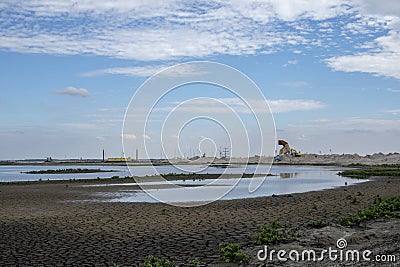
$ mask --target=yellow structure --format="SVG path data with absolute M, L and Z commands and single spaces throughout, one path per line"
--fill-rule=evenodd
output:
M 119 158 L 108 158 L 106 162 L 124 162 L 131 161 L 131 158 L 130 157 L 126 158 L 123 157 Z

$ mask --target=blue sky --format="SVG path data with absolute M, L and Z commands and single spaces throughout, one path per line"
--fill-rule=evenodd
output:
M 58 158 L 100 157 L 103 148 L 109 156 L 120 156 L 122 152 L 121 135 L 125 110 L 132 96 L 147 78 L 168 66 L 189 61 L 212 61 L 229 65 L 244 73 L 256 83 L 271 106 L 277 129 L 277 137 L 285 139 L 301 152 L 348 153 L 400 152 L 400 114 L 400 2 L 395 0 L 388 1 L 358 0 L 286 1 L 270 0 L 248 1 L 196 1 L 189 4 L 181 1 L 0 1 L 0 80 L 1 98 L 0 159 L 41 158 L 51 156 Z M 201 94 L 187 89 L 165 100 L 167 106 Z M 215 98 L 229 99 L 228 95 L 215 89 L 208 92 Z M 150 157 L 160 157 L 160 149 L 155 146 L 150 149 Z M 217 130 L 214 137 L 223 146 L 227 146 L 226 141 L 219 139 Z M 189 154 L 190 145 L 186 144 L 183 153 Z M 192 126 L 190 135 L 198 135 Z M 147 135 L 148 141 L 156 137 Z M 139 136 L 134 136 L 135 141 L 139 142 Z

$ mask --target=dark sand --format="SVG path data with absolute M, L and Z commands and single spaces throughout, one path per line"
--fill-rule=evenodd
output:
M 274 220 L 291 223 L 302 235 L 297 241 L 273 247 L 278 249 L 284 247 L 323 248 L 334 247 L 338 238 L 346 236 L 350 247 L 356 249 L 367 248 L 376 253 L 397 254 L 397 264 L 400 264 L 400 220 L 394 220 L 369 222 L 362 227 L 348 228 L 337 225 L 341 216 L 371 205 L 375 196 L 388 197 L 400 195 L 400 179 L 381 178 L 356 185 L 315 192 L 240 200 L 218 201 L 208 205 L 194 208 L 184 208 L 174 207 L 163 204 L 82 202 L 77 201 L 90 199 L 90 193 L 122 189 L 117 186 L 112 188 L 96 187 L 79 187 L 79 182 L 65 186 L 68 182 L 56 184 L 0 185 L 0 266 L 112 266 L 116 263 L 120 266 L 139 266 L 147 255 L 169 258 L 181 266 L 191 266 L 186 263 L 193 258 L 199 258 L 209 266 L 237 266 L 233 264 L 223 264 L 219 258 L 218 244 L 224 241 L 240 243 L 248 253 L 253 254 L 250 266 L 256 266 L 260 264 L 254 256 L 260 248 L 249 239 L 249 234 L 257 230 L 258 225 L 269 223 Z M 304 226 L 309 220 L 325 219 L 331 225 L 321 229 L 310 229 Z M 359 203 L 351 204 L 348 195 L 357 197 Z M 341 264 L 325 262 L 314 264 L 317 266 Z M 370 263 L 358 263 L 369 267 Z M 391 266 L 379 263 L 378 266 Z M 357 196 L 360 191 L 363 196 Z

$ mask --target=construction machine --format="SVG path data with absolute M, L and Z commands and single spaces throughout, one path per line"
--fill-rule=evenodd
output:
M 279 156 L 286 155 L 291 155 L 295 157 L 301 157 L 301 153 L 296 150 L 292 148 L 290 148 L 289 143 L 284 140 L 278 140 L 278 144 L 282 146 L 282 147 L 279 152 Z

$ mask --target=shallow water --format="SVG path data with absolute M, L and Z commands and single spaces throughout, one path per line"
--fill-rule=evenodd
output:
M 275 176 L 252 178 L 241 178 L 197 180 L 154 182 L 142 183 L 150 188 L 146 188 L 147 193 L 142 190 L 138 190 L 135 183 L 119 185 L 124 190 L 97 193 L 98 201 L 119 202 L 157 202 L 161 199 L 171 203 L 207 202 L 217 199 L 227 200 L 296 193 L 328 189 L 340 186 L 349 185 L 366 181 L 341 177 L 337 175 L 338 169 L 334 167 L 312 166 L 296 166 L 284 165 L 272 166 L 271 170 L 265 165 L 233 166 L 225 169 L 210 167 L 203 165 L 183 165 L 177 166 L 164 165 L 160 166 L 137 166 L 131 167 L 132 175 L 139 176 L 173 173 L 187 173 L 194 172 L 215 174 L 224 173 L 229 174 L 254 173 L 270 173 Z M 0 166 L 0 181 L 6 182 L 13 181 L 58 180 L 101 178 L 106 178 L 116 175 L 121 177 L 132 176 L 126 166 L 102 166 L 72 165 L 70 166 Z M 36 170 L 62 169 L 65 168 L 83 168 L 109 170 L 116 170 L 116 172 L 109 172 L 74 174 L 26 174 L 21 172 Z M 252 180 L 261 184 L 255 192 L 250 192 L 249 185 Z M 90 186 L 114 186 L 113 184 L 89 185 Z
M 242 165 L 235 166 L 225 169 L 210 167 L 206 165 L 178 165 L 174 166 L 170 165 L 150 166 L 131 166 L 129 170 L 133 171 L 131 175 L 127 166 L 93 165 L 74 165 L 52 166 L 37 166 L 33 165 L 11 166 L 0 165 L 0 182 L 24 181 L 51 180 L 87 179 L 100 177 L 101 178 L 109 178 L 113 176 L 125 177 L 126 176 L 141 176 L 172 173 L 188 173 L 192 172 L 216 174 L 224 172 L 228 174 L 255 173 L 268 173 L 269 170 L 267 165 L 260 165 L 257 169 L 256 165 L 250 165 L 246 167 Z M 87 169 L 115 170 L 116 172 L 83 173 L 69 174 L 27 174 L 22 172 L 45 170 L 70 169 L 78 169 L 76 168 Z M 299 168 L 295 166 L 273 166 L 270 173 L 279 173 L 284 172 L 293 173 Z M 303 171 L 307 167 L 302 167 Z
M 248 178 L 236 179 L 197 180 L 175 181 L 141 183 L 151 189 L 146 189 L 147 193 L 141 190 L 129 188 L 135 184 L 125 185 L 124 189 L 117 192 L 98 193 L 99 197 L 108 202 L 158 202 L 161 201 L 172 203 L 209 202 L 217 199 L 228 200 L 287 194 L 298 193 L 328 189 L 367 181 L 341 177 L 337 175 L 338 170 L 330 167 L 308 166 L 273 166 L 270 172 L 276 176 L 253 178 L 256 181 L 262 182 L 260 187 L 254 192 L 249 192 L 249 185 L 252 180 Z M 187 187 L 169 188 L 160 188 L 156 185 L 165 185 L 170 184 Z M 107 186 L 114 186 L 110 184 Z

